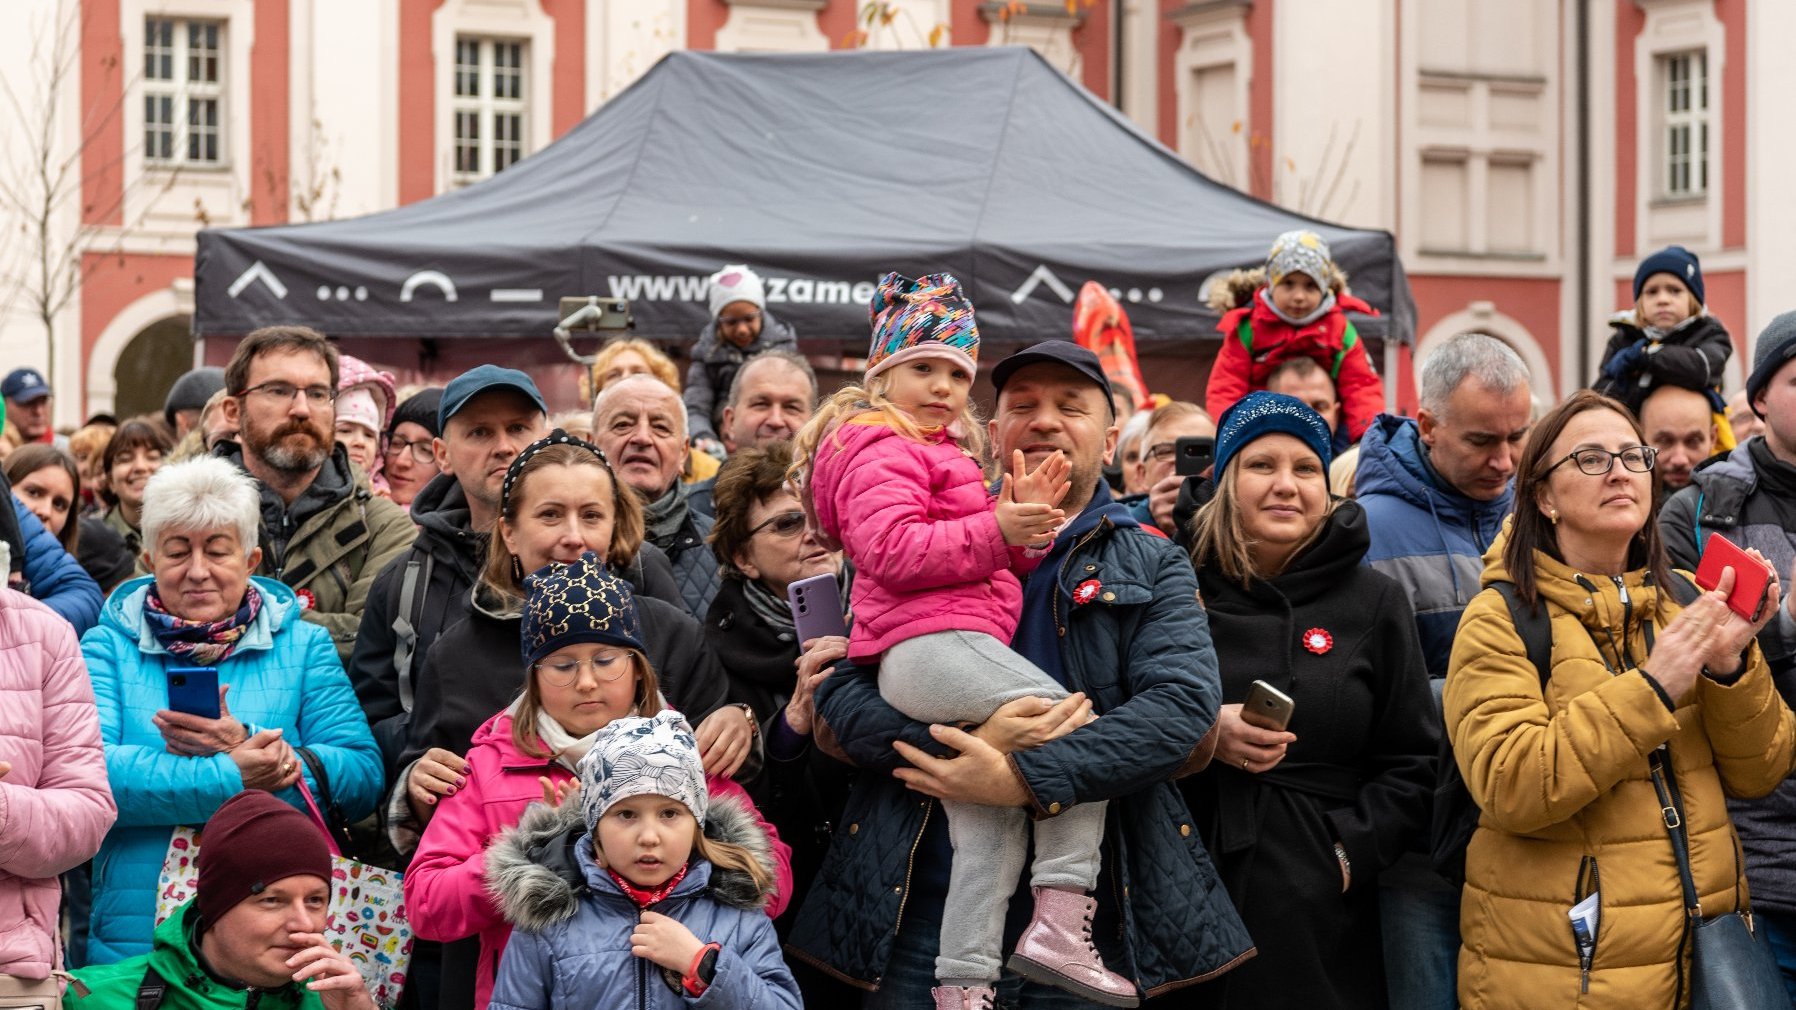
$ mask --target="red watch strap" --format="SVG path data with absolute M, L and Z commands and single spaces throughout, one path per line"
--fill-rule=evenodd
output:
M 698 977 L 698 971 L 707 954 L 712 952 L 721 950 L 721 944 L 712 942 L 704 945 L 697 953 L 682 979 L 682 986 L 687 994 L 695 998 L 701 996 L 708 987 L 708 982 Z

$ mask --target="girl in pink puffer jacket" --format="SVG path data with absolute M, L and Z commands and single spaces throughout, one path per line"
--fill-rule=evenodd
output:
M 58 876 L 93 857 L 117 815 L 108 782 L 94 697 L 74 631 L 67 621 L 42 604 L 21 593 L 0 586 L 0 1003 L 15 997 L 41 997 L 47 1005 L 60 1000 L 60 986 L 49 974 L 63 967 L 58 940 L 61 891 Z
M 1070 464 L 1058 452 L 1027 474 L 1020 453 L 996 498 L 986 492 L 981 425 L 967 404 L 977 366 L 978 332 L 971 306 L 954 277 L 941 273 L 914 280 L 891 272 L 882 278 L 870 307 L 873 332 L 864 385 L 847 387 L 825 403 L 796 439 L 794 475 L 823 535 L 842 545 L 855 567 L 848 658 L 858 663 L 879 663 L 879 693 L 910 718 L 933 723 L 983 722 L 1005 703 L 1024 697 L 1066 698 L 1066 687 L 1008 647 L 1019 621 L 1021 583 L 1065 518 L 1058 505 L 1069 487 Z M 1003 913 L 1027 854 L 1029 824 L 1024 809 L 942 801 L 955 853 L 943 913 L 934 1005 L 959 1009 L 991 1007 L 1000 973 Z M 1136 1006 L 1136 986 L 1105 968 L 1091 940 L 1090 926 L 1106 803 L 1077 804 L 1034 826 L 1034 917 L 1007 966 L 1014 972 L 1108 1006 Z

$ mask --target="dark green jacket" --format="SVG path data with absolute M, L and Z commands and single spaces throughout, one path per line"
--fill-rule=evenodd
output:
M 195 910 L 192 902 L 182 906 L 155 930 L 152 952 L 112 964 L 76 970 L 73 974 L 78 984 L 70 984 L 63 997 L 63 1010 L 134 1010 L 147 968 L 153 967 L 168 986 L 158 1010 L 323 1010 L 319 996 L 293 984 L 274 989 L 239 989 L 217 980 L 199 965 L 189 921 Z

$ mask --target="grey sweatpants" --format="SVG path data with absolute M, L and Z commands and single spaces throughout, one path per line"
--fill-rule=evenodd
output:
M 939 982 L 990 983 L 1000 978 L 1003 928 L 1008 902 L 1023 868 L 1029 819 L 1022 807 L 996 807 L 943 800 L 954 854 L 945 904 L 936 974 Z M 879 685 L 882 698 L 910 718 L 933 723 L 983 722 L 1003 704 L 1026 696 L 1060 700 L 1070 693 L 1039 668 L 988 634 L 947 630 L 910 639 L 887 649 L 880 662 Z M 1074 804 L 1053 817 L 1034 822 L 1035 856 L 1031 884 L 1089 892 L 1096 886 L 1107 803 Z

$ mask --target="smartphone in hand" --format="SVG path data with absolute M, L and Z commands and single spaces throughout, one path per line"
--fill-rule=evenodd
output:
M 1175 439 L 1174 474 L 1185 477 L 1200 476 L 1213 465 L 1215 454 L 1215 438 L 1206 436 L 1188 436 Z
M 848 636 L 838 580 L 835 575 L 826 573 L 789 584 L 787 592 L 788 601 L 793 613 L 799 643 L 827 636 Z
M 170 667 L 166 673 L 168 689 L 168 706 L 170 710 L 215 720 L 221 717 L 218 677 L 216 667 Z
M 1242 721 L 1259 728 L 1275 731 L 1285 731 L 1294 710 L 1294 702 L 1292 698 L 1262 680 L 1256 680 L 1251 686 L 1241 711 Z
M 1735 583 L 1727 601 L 1730 610 L 1751 623 L 1762 617 L 1767 600 L 1772 571 L 1767 565 L 1754 558 L 1737 545 L 1718 534 L 1711 534 L 1705 542 L 1695 581 L 1703 591 L 1714 591 L 1724 568 L 1733 567 L 1735 574 Z

